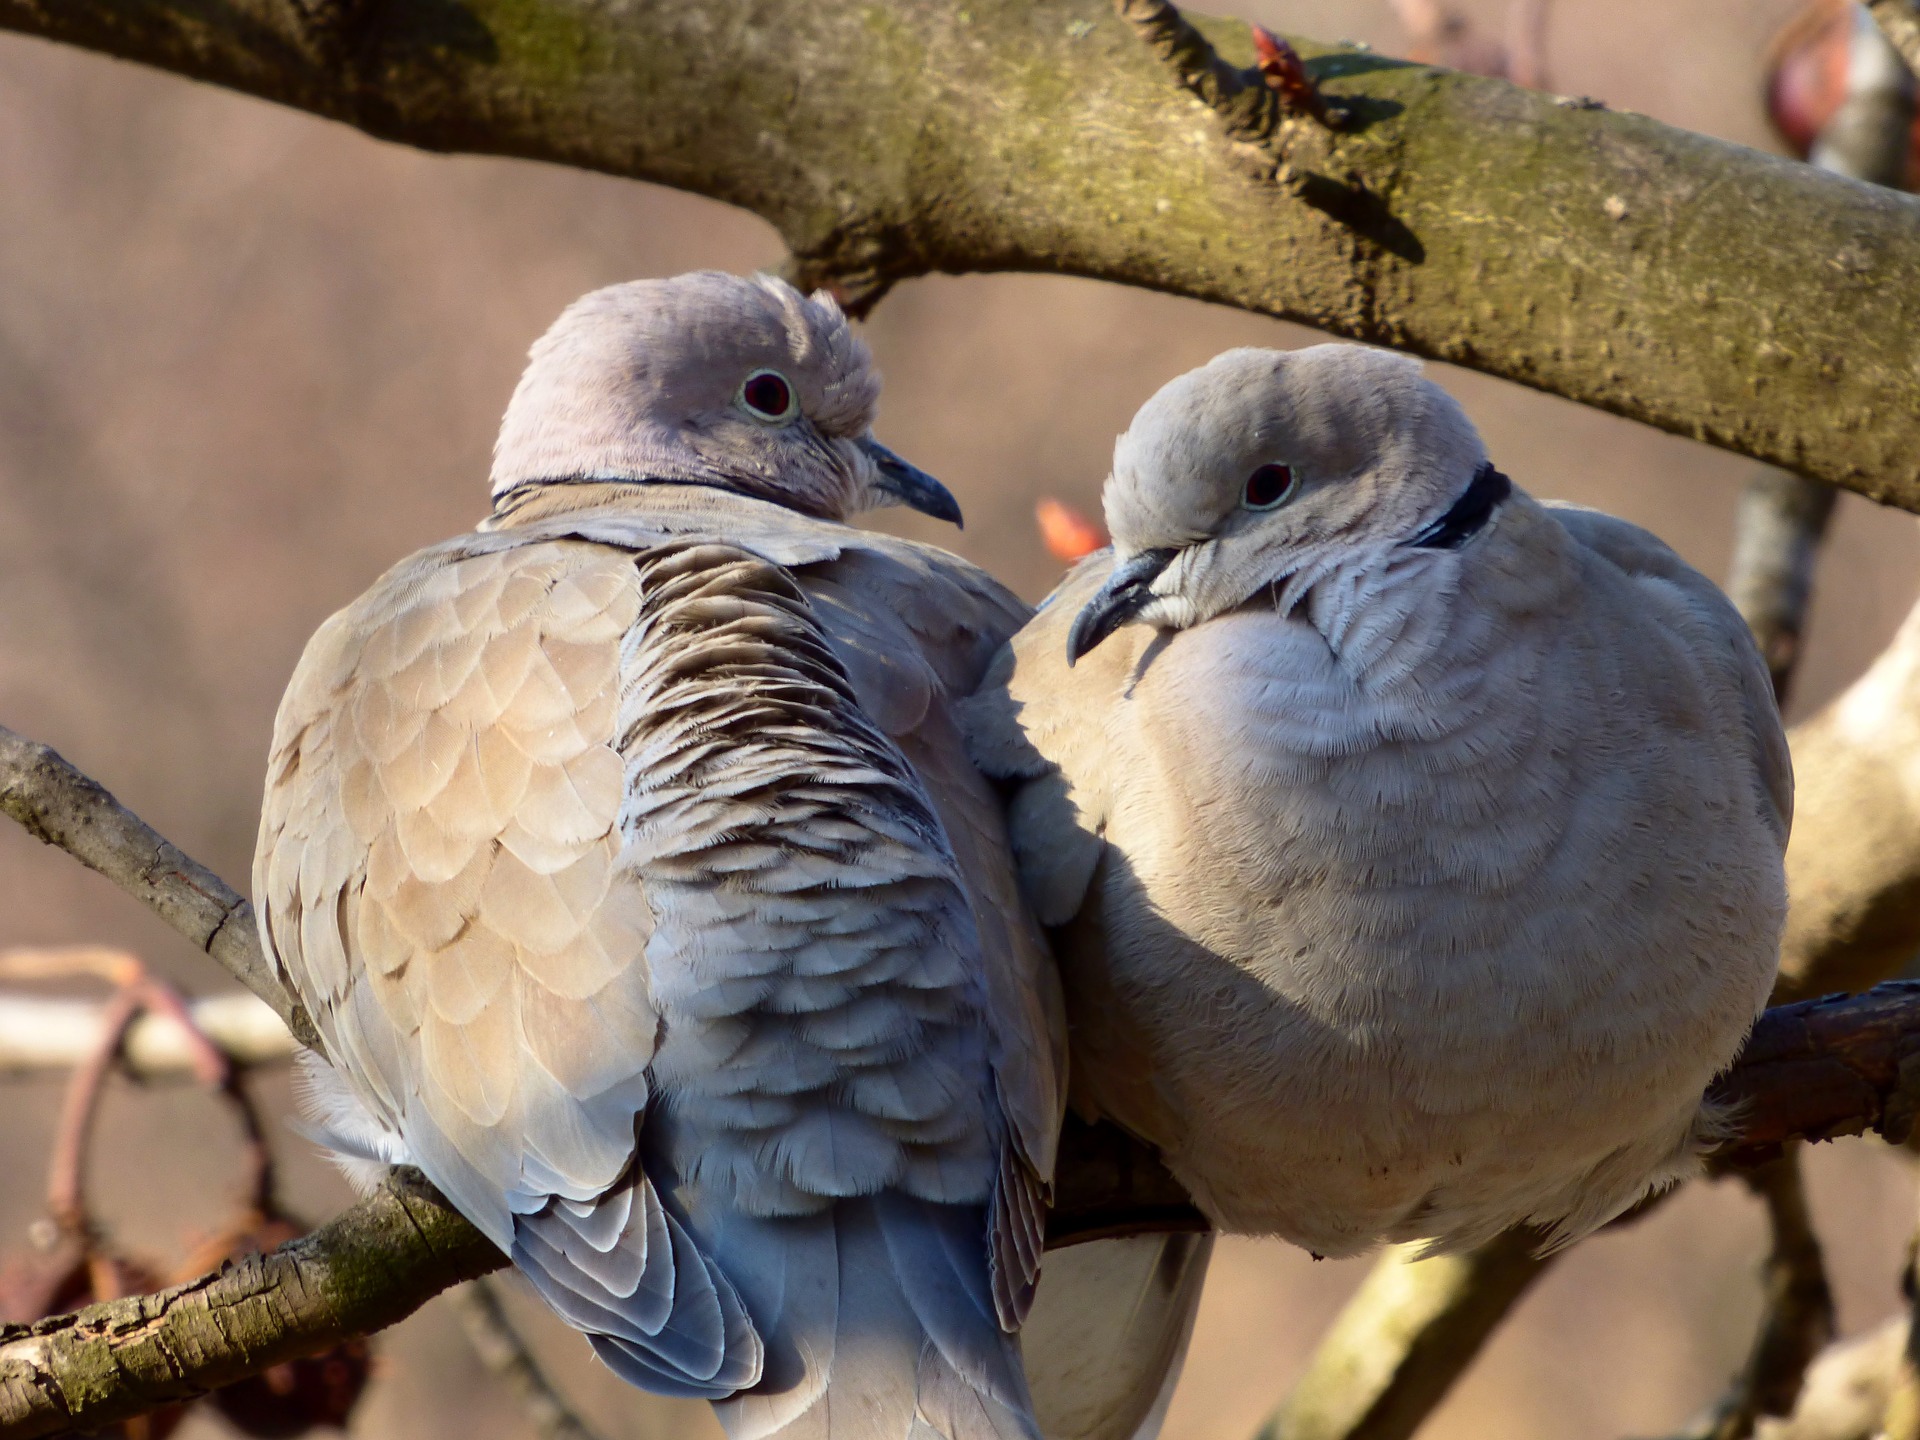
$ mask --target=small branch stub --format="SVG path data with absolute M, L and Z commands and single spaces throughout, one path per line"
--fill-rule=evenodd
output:
M 1308 117 L 1329 129 L 1338 129 L 1348 121 L 1348 111 L 1322 94 L 1296 50 L 1286 41 L 1260 25 L 1251 26 L 1257 61 L 1252 69 L 1241 69 L 1224 60 L 1202 32 L 1192 25 L 1169 0 L 1116 0 L 1116 8 L 1179 81 L 1222 119 L 1230 139 L 1270 150 L 1284 120 L 1293 117 Z

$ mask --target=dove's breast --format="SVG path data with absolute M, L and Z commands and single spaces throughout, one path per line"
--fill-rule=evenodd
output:
M 1471 572 L 1425 594 L 1443 636 L 1411 670 L 1373 687 L 1303 619 L 1266 610 L 1232 614 L 1173 637 L 1139 671 L 1113 727 L 1120 763 L 1110 766 L 1105 869 L 1096 888 L 1109 955 L 1106 1001 L 1135 1016 L 1155 1054 L 1153 1093 L 1122 1077 L 1101 1087 L 1097 1044 L 1075 1060 L 1096 1068 L 1088 1084 L 1139 1099 L 1132 1121 L 1169 1150 L 1177 1172 L 1233 1228 L 1278 1231 L 1325 1254 L 1361 1248 L 1379 1235 L 1473 1240 L 1527 1216 L 1555 1222 L 1626 1204 L 1662 1167 L 1675 1164 L 1712 1074 L 1733 1052 L 1767 991 L 1782 909 L 1778 836 L 1756 803 L 1755 761 L 1747 718 L 1682 595 L 1639 593 L 1640 581 L 1574 554 L 1561 583 L 1525 586 L 1517 601 L 1493 603 Z M 1498 554 L 1476 557 L 1497 578 Z

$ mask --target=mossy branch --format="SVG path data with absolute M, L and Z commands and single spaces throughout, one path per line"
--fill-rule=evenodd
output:
M 395 1323 L 450 1286 L 505 1266 L 505 1257 L 437 1197 L 400 1179 L 317 1230 L 272 1252 L 235 1261 L 210 1276 L 153 1294 L 108 1302 L 29 1325 L 0 1325 L 0 1440 L 90 1431 L 200 1394 Z
M 630 7 L 566 0 L 0 0 L 0 25 L 166 68 L 315 112 L 418 147 L 526 156 L 653 181 L 734 203 L 769 220 L 792 247 L 799 276 L 869 304 L 897 280 L 936 271 L 1040 271 L 1088 276 L 1216 301 L 1473 367 L 1783 466 L 1909 509 L 1920 509 L 1920 202 L 1653 121 L 1343 48 L 1293 40 L 1318 95 L 1346 117 L 1338 128 L 1282 118 L 1261 165 L 1104 0 L 776 0 L 749 7 L 671 0 Z M 1244 25 L 1195 20 L 1225 69 L 1192 47 L 1168 5 L 1129 0 L 1198 79 L 1251 69 L 1253 45 Z

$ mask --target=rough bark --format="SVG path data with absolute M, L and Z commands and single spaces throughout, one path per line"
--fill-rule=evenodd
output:
M 447 1287 L 504 1266 L 505 1257 L 441 1201 L 399 1182 L 382 1190 L 320 1229 L 268 1254 L 248 1257 L 199 1280 L 150 1295 L 109 1302 L 26 1326 L 0 1326 L 0 1437 L 9 1440 L 91 1430 L 218 1387 L 399 1321 Z
M 528 156 L 640 178 L 713 196 L 766 217 L 790 244 L 802 279 L 832 282 L 858 304 L 902 278 L 932 271 L 1036 270 L 1090 276 L 1217 301 L 1470 366 L 1723 446 L 1909 509 L 1920 509 L 1920 202 L 1695 134 L 1487 80 L 1296 40 L 1322 93 L 1354 117 L 1343 129 L 1285 117 L 1262 145 L 1241 144 L 1102 0 L 909 0 L 888 4 L 658 0 L 643 6 L 536 0 L 0 0 L 0 25 L 135 59 L 293 105 L 420 147 Z M 1236 66 L 1252 58 L 1244 26 L 1206 21 L 1201 27 Z

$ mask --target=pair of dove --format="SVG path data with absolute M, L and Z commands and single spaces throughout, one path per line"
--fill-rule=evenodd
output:
M 327 1053 L 307 1068 L 309 1115 L 362 1178 L 417 1165 L 622 1377 L 653 1392 L 710 1398 L 734 1440 L 1124 1440 L 1157 1427 L 1187 1342 L 1210 1244 L 1203 1236 L 1131 1236 L 1058 1251 L 1035 1295 L 1071 1048 L 1072 1103 L 1152 1142 L 1216 1225 L 1347 1255 L 1387 1238 L 1466 1246 L 1522 1221 L 1570 1241 L 1688 1169 L 1716 1126 L 1700 1097 L 1765 1002 L 1782 921 L 1790 771 L 1764 664 L 1731 606 L 1657 540 L 1618 519 L 1533 501 L 1493 468 L 1467 417 L 1411 360 L 1353 346 L 1234 351 L 1163 388 L 1120 439 L 1104 500 L 1115 547 L 1085 560 L 1037 613 L 955 555 L 846 525 L 857 511 L 901 503 L 957 521 L 953 497 L 871 438 L 879 379 L 836 305 L 773 280 L 704 273 L 602 289 L 574 304 L 533 348 L 495 448 L 492 514 L 472 533 L 407 558 L 314 636 L 278 714 L 254 881 L 267 951 L 314 1017 Z

